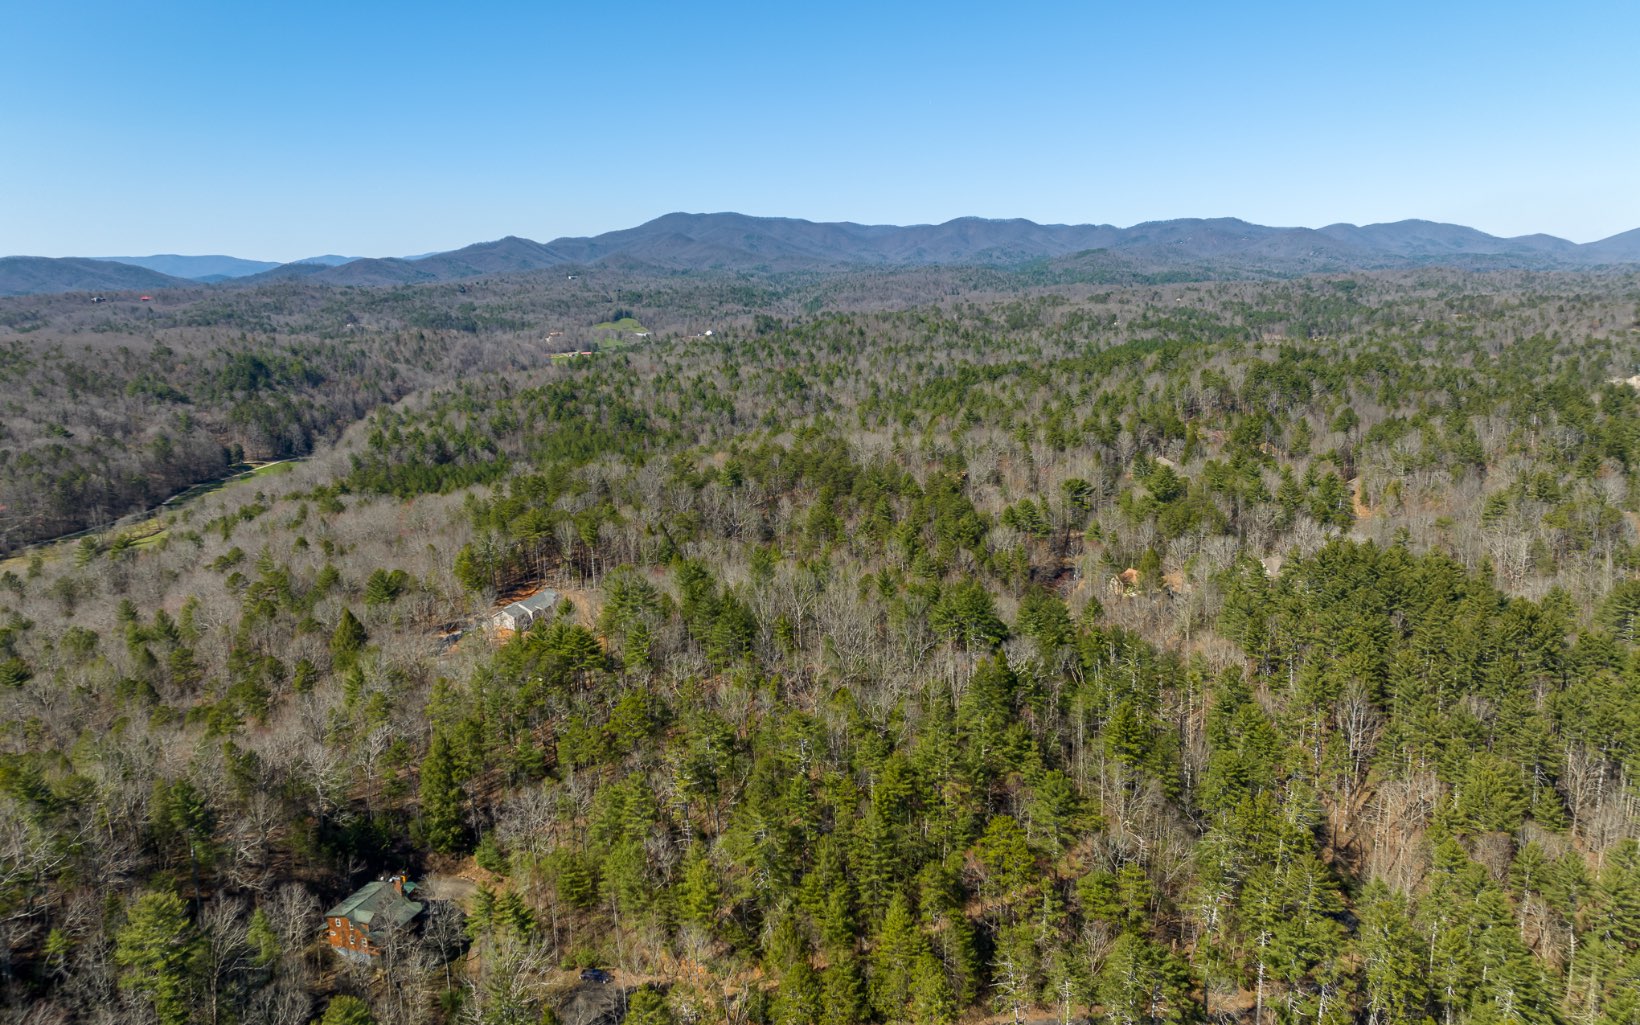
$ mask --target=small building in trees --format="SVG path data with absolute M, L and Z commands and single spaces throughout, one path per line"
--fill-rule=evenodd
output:
M 557 592 L 548 589 L 512 603 L 497 611 L 490 619 L 492 629 L 519 632 L 527 629 L 538 620 L 550 617 L 558 599 Z
M 425 905 L 410 899 L 417 886 L 404 874 L 400 873 L 367 884 L 326 912 L 326 939 L 331 948 L 341 956 L 363 959 L 380 955 L 385 934 L 409 924 L 424 910 Z
M 1129 567 L 1111 577 L 1107 583 L 1107 593 L 1115 597 L 1131 596 L 1137 593 L 1142 580 L 1142 575 L 1136 567 Z

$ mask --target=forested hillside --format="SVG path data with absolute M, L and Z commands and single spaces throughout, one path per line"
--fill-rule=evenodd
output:
M 1400 273 L 1262 283 L 1086 283 L 1040 269 L 753 281 L 637 279 L 334 292 L 304 286 L 180 303 L 128 347 L 80 355 L 98 329 L 42 299 L 5 305 L 7 431 L 66 428 L 53 468 L 99 458 L 74 442 L 124 394 L 129 424 L 258 420 L 245 409 L 278 408 L 269 437 L 314 457 L 285 473 L 233 484 L 167 515 L 141 545 L 117 530 L 10 559 L 0 569 L 0 995 L 16 1022 L 588 1022 L 583 966 L 612 970 L 616 1014 L 633 1023 L 1245 1022 L 1249 1025 L 1640 1025 L 1640 390 L 1640 280 L 1631 275 Z M 323 911 L 363 882 L 399 870 L 442 884 L 426 915 L 369 964 L 337 958 L 322 942 Z M 658 330 L 588 356 L 550 361 L 539 339 L 567 325 L 570 339 L 616 307 Z M 563 598 L 549 620 L 511 637 L 484 629 L 493 607 L 544 586 Z M 48 503 L 46 474 L 0 468 L 7 503 Z M 175 449 L 223 461 L 221 437 L 164 427 Z
M 606 282 L 515 280 L 416 289 L 362 290 L 279 284 L 256 289 L 168 291 L 153 299 L 40 296 L 8 300 L 0 313 L 0 555 L 32 542 L 109 524 L 148 509 L 185 488 L 222 477 L 239 463 L 304 456 L 379 405 L 468 375 L 545 366 L 555 352 L 600 345 L 591 327 L 625 303 L 650 299 L 665 324 L 710 307 L 740 311 L 764 294 L 745 289 L 739 303 L 723 300 L 737 288 L 734 282 L 683 283 L 618 277 Z

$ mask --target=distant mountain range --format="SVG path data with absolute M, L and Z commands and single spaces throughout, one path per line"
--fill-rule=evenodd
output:
M 95 259 L 142 267 L 166 275 L 198 282 L 211 283 L 254 275 L 285 266 L 275 261 L 260 261 L 222 255 L 193 256 L 168 254 L 138 257 L 114 256 Z M 357 258 L 334 255 L 323 255 L 294 262 L 300 265 L 336 266 Z
M 95 259 L 140 267 L 173 277 L 206 282 L 223 280 L 251 275 L 280 266 L 277 262 L 251 260 L 222 255 L 189 256 L 170 254 L 161 254 L 143 257 L 112 256 Z
M 672 213 L 635 227 L 588 238 L 561 238 L 544 244 L 515 236 L 411 258 L 353 259 L 331 255 L 280 265 L 223 256 L 122 257 L 105 260 L 14 257 L 0 259 L 0 295 L 103 289 L 197 287 L 202 281 L 249 285 L 286 279 L 368 287 L 456 280 L 578 266 L 609 265 L 666 272 L 716 270 L 761 273 L 943 265 L 1011 266 L 1059 261 L 1096 250 L 1136 269 L 1223 273 L 1293 274 L 1440 265 L 1480 269 L 1561 269 L 1640 263 L 1640 229 L 1584 245 L 1542 234 L 1503 239 L 1463 226 L 1416 220 L 1362 226 L 1337 224 L 1318 229 L 1267 227 L 1231 218 L 1169 220 L 1119 228 L 1108 225 L 1041 225 L 1028 221 L 961 218 L 937 225 L 896 226 L 817 222 L 726 213 L 696 214 Z M 137 268 L 152 276 L 132 277 Z

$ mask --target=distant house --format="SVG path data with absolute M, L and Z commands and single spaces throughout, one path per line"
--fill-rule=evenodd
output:
M 531 596 L 509 604 L 492 615 L 490 622 L 492 629 L 519 632 L 528 629 L 535 621 L 550 617 L 559 597 L 553 590 L 543 590 Z
M 1134 567 L 1129 567 L 1109 579 L 1106 592 L 1115 597 L 1129 596 L 1136 594 L 1142 578 L 1140 572 Z
M 380 945 L 388 932 L 407 925 L 421 913 L 425 906 L 408 898 L 417 886 L 401 873 L 365 885 L 326 913 L 327 943 L 341 956 L 363 959 L 381 955 Z

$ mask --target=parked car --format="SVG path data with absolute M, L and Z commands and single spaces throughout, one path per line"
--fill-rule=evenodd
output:
M 601 984 L 606 984 L 612 981 L 613 977 L 608 971 L 598 968 L 592 967 L 583 969 L 580 974 L 580 981 Z

